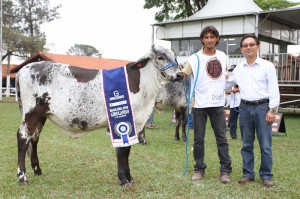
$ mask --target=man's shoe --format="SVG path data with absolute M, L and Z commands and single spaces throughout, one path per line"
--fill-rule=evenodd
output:
M 227 184 L 225 183 L 230 183 L 230 181 L 229 174 L 227 173 L 221 173 L 220 178 L 219 177 L 220 182 L 224 183 Z
M 271 179 L 263 179 L 262 182 L 263 180 L 263 184 L 265 187 L 269 187 L 273 186 L 273 183 Z
M 194 176 L 192 178 L 193 181 L 200 180 L 204 177 L 204 173 L 200 172 L 195 172 Z
M 254 178 L 244 177 L 240 179 L 238 183 L 244 184 L 245 183 L 249 182 L 254 181 Z

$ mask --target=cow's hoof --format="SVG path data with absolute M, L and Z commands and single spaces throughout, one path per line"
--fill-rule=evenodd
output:
M 28 185 L 28 181 L 25 181 L 21 179 L 19 179 L 19 185 Z
M 180 138 L 176 136 L 175 135 L 175 140 L 178 140 L 176 141 L 180 140 Z
M 133 180 L 129 180 L 131 181 L 125 180 L 127 181 L 122 181 L 121 184 L 121 186 L 126 187 L 126 186 L 130 186 L 133 182 Z
M 128 181 L 129 184 L 133 184 L 134 182 L 134 180 L 132 179 Z
M 19 180 L 19 184 L 22 185 L 27 185 L 28 184 L 28 180 L 27 176 L 25 172 L 20 172 L 22 171 L 18 172 L 17 176 Z
M 42 172 L 40 168 L 36 168 L 34 169 L 34 173 L 37 177 L 38 176 L 42 175 Z
M 186 138 L 182 138 L 183 142 L 186 142 Z
M 143 140 L 139 140 L 139 143 L 143 145 L 147 144 L 146 143 L 146 140 L 144 138 Z

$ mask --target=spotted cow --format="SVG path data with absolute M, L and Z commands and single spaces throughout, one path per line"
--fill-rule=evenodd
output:
M 101 70 L 91 70 L 53 62 L 37 62 L 26 65 L 18 72 L 16 83 L 18 100 L 22 116 L 22 122 L 17 132 L 18 154 L 18 176 L 20 184 L 27 184 L 28 182 L 25 165 L 25 156 L 27 150 L 35 176 L 43 174 L 39 163 L 37 148 L 39 137 L 47 118 L 63 129 L 66 134 L 71 137 L 76 138 L 80 137 L 92 130 L 108 126 L 108 120 L 106 115 L 105 102 L 102 90 Z M 136 131 L 140 132 L 143 128 L 155 104 L 155 98 L 162 85 L 167 83 L 174 79 L 179 71 L 178 65 L 175 59 L 174 53 L 168 49 L 154 45 L 148 53 L 135 62 L 127 65 L 126 69 L 129 85 L 129 92 L 132 108 L 135 118 Z M 131 147 L 124 147 L 116 148 L 118 171 L 117 175 L 122 185 L 129 185 L 133 180 L 130 171 L 128 159 Z
M 159 112 L 163 111 L 169 108 L 173 108 L 176 116 L 175 141 L 176 140 L 180 140 L 179 131 L 180 127 L 182 127 L 182 140 L 186 142 L 186 138 L 187 110 L 187 102 L 185 92 L 184 84 L 181 82 L 177 81 L 173 81 L 162 86 L 162 87 L 159 91 L 157 96 L 155 99 L 155 109 Z M 139 139 L 140 143 L 145 144 L 146 144 L 146 135 L 145 128 L 143 128 L 143 129 L 139 134 Z
M 188 108 L 187 96 L 190 90 L 188 80 L 189 82 L 189 78 L 186 78 L 188 79 L 181 82 L 176 81 L 163 85 L 162 89 L 159 92 L 156 98 L 156 102 L 155 105 L 156 109 L 161 110 L 163 110 L 167 108 L 174 108 L 175 115 L 176 121 L 175 136 L 175 140 L 180 140 L 179 132 L 180 126 L 182 131 L 182 135 L 181 137 L 183 141 L 186 141 L 186 136 L 187 114 L 187 106 Z

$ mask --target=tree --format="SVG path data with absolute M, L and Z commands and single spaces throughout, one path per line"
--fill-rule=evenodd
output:
M 264 10 L 274 10 L 284 8 L 291 7 L 299 4 L 300 2 L 297 3 L 288 1 L 289 0 L 255 0 L 255 1 L 260 8 Z
M 45 51 L 46 38 L 45 33 L 41 32 L 41 25 L 47 22 L 53 21 L 55 19 L 59 18 L 58 10 L 62 5 L 58 5 L 52 8 L 49 5 L 49 0 L 4 0 L 3 3 L 4 10 L 3 11 L 3 48 L 7 50 L 13 51 L 14 55 L 22 57 L 28 57 L 32 54 L 38 51 Z
M 99 49 L 98 51 L 95 47 L 89 45 L 83 44 L 74 44 L 74 46 L 73 46 L 68 50 L 67 54 L 70 55 L 75 55 L 86 56 L 90 56 L 101 57 L 101 53 L 99 53 Z
M 163 21 L 172 20 L 182 19 L 190 16 L 194 14 L 200 10 L 207 4 L 208 0 L 145 0 L 144 8 L 147 9 L 156 8 L 160 8 L 160 10 L 159 11 L 155 13 L 155 20 L 159 22 Z M 285 8 L 299 4 L 300 2 L 297 3 L 288 1 L 289 0 L 255 0 L 256 3 L 264 10 L 271 10 L 276 9 Z
M 144 8 L 147 9 L 155 8 L 160 8 L 161 10 L 155 13 L 155 20 L 161 22 L 159 21 L 172 20 L 181 19 L 192 15 L 203 8 L 206 4 L 208 0 L 192 0 L 194 1 L 188 0 L 145 0 Z

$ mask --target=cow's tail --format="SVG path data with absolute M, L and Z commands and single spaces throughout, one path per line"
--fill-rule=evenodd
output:
M 19 74 L 18 72 L 15 79 L 16 93 L 16 99 L 18 102 L 20 111 L 22 112 L 22 106 L 21 93 L 19 81 Z
M 26 153 L 27 151 L 27 155 L 30 159 L 31 158 L 32 150 L 32 145 L 30 141 L 29 142 L 28 147 Z

